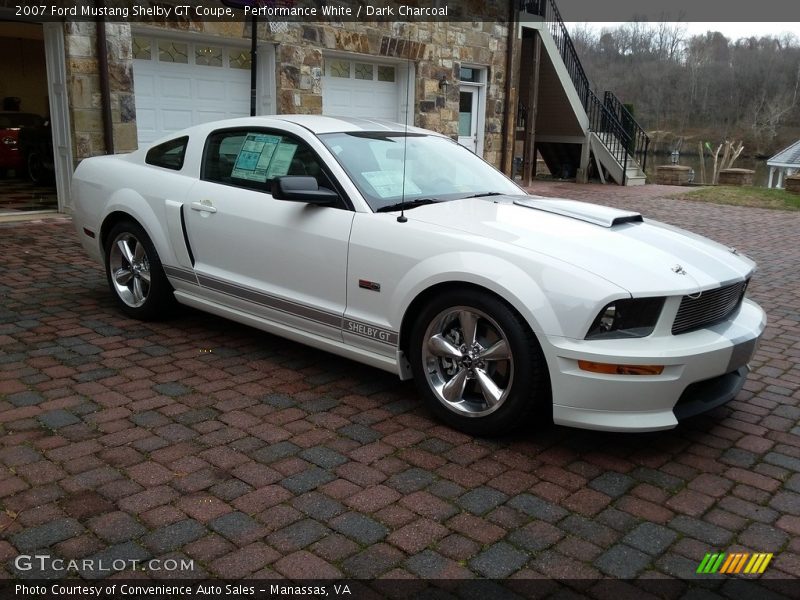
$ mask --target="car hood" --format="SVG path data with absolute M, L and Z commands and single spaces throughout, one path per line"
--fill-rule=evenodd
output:
M 635 295 L 677 295 L 713 288 L 749 277 L 755 266 L 753 261 L 739 254 L 733 249 L 687 231 L 644 218 L 637 213 L 572 200 L 543 198 L 534 196 L 497 196 L 492 197 L 464 199 L 418 207 L 407 213 L 409 219 L 439 226 L 522 248 L 566 262 L 602 277 Z

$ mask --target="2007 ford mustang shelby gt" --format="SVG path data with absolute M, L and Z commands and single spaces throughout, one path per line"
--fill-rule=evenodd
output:
M 499 433 L 546 411 L 559 424 L 607 430 L 643 431 L 671 428 L 682 418 L 731 400 L 740 390 L 766 319 L 761 307 L 744 297 L 755 263 L 730 248 L 629 212 L 573 201 L 533 197 L 469 151 L 437 133 L 378 121 L 310 116 L 280 116 L 237 119 L 193 127 L 131 154 L 84 159 L 73 180 L 76 231 L 87 251 L 105 266 L 109 285 L 122 311 L 141 320 L 158 316 L 174 301 L 226 317 L 414 379 L 433 410 L 451 425 L 473 433 Z

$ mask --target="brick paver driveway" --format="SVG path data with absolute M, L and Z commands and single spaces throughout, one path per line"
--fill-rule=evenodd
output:
M 420 403 L 412 386 L 385 373 L 191 310 L 165 323 L 145 324 L 123 318 L 112 305 L 101 269 L 84 258 L 68 222 L 0 226 L 0 561 L 3 575 L 18 574 L 11 559 L 18 554 L 42 553 L 69 558 L 142 559 L 167 556 L 195 560 L 191 576 L 389 577 L 510 577 L 691 576 L 707 551 L 775 552 L 765 577 L 799 577 L 800 567 L 800 213 L 705 205 L 662 197 L 665 189 L 538 184 L 535 190 L 613 203 L 707 234 L 754 257 L 761 265 L 750 294 L 768 310 L 770 322 L 745 391 L 728 405 L 668 432 L 635 435 L 607 434 L 549 427 L 498 440 L 474 439 L 437 424 Z

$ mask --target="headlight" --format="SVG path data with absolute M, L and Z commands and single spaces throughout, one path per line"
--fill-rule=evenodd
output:
M 661 297 L 649 298 L 623 299 L 614 301 L 605 306 L 596 317 L 585 339 L 604 339 L 645 337 L 651 334 L 657 322 L 664 304 L 665 298 Z
M 8 136 L 2 138 L 2 142 L 4 145 L 11 146 L 16 146 L 18 142 L 15 138 Z

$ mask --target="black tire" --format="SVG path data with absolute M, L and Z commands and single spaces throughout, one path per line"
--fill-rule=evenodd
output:
M 490 293 L 471 288 L 450 290 L 436 296 L 423 307 L 411 330 L 409 356 L 416 384 L 433 412 L 452 427 L 473 435 L 490 436 L 500 435 L 528 424 L 548 424 L 552 422 L 552 403 L 546 362 L 535 335 L 522 317 L 511 307 Z M 469 349 L 463 336 L 471 328 L 474 332 L 474 343 Z M 461 359 L 447 353 L 455 349 L 460 353 Z M 476 320 L 474 326 L 469 324 L 473 316 Z M 461 325 L 464 317 L 467 328 Z
M 30 152 L 27 158 L 26 164 L 27 166 L 27 174 L 29 178 L 33 183 L 40 184 L 45 182 L 47 178 L 46 171 L 42 162 L 40 156 L 37 152 Z
M 29 179 L 34 183 L 41 185 L 52 185 L 55 181 L 55 173 L 53 168 L 48 168 L 42 159 L 42 155 L 38 151 L 34 151 L 29 154 L 26 163 L 26 172 Z
M 169 315 L 175 304 L 173 290 L 166 277 L 160 260 L 153 244 L 146 232 L 138 223 L 126 220 L 118 223 L 112 227 L 105 239 L 105 267 L 108 284 L 116 303 L 125 314 L 133 318 L 144 321 L 161 319 Z M 149 274 L 149 284 L 145 275 Z M 127 252 L 122 251 L 127 245 Z

